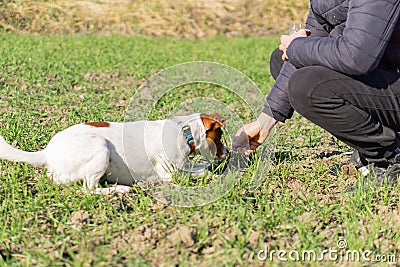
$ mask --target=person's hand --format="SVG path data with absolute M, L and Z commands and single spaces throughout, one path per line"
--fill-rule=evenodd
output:
M 281 35 L 280 39 L 281 43 L 279 46 L 279 50 L 283 52 L 282 59 L 283 61 L 287 61 L 288 59 L 288 55 L 287 57 L 286 51 L 290 44 L 293 40 L 299 37 L 306 37 L 310 35 L 311 33 L 311 31 L 306 29 L 302 29 L 290 35 Z
M 233 150 L 241 153 L 247 155 L 251 154 L 254 150 L 264 142 L 269 135 L 272 128 L 276 124 L 277 120 L 262 112 L 256 120 L 243 126 L 237 133 L 233 141 L 232 148 Z

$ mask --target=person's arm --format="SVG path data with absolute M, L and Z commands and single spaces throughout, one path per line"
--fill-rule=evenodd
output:
M 264 142 L 269 135 L 272 129 L 278 121 L 284 121 L 292 116 L 294 110 L 291 106 L 288 96 L 288 81 L 291 75 L 296 69 L 290 62 L 285 62 L 276 81 L 269 94 L 265 103 L 265 107 L 256 120 L 250 123 L 245 125 L 240 129 L 238 131 L 233 141 L 232 148 L 234 151 L 238 151 L 245 154 L 250 154 L 260 145 Z M 311 31 L 311 36 L 320 36 L 318 37 L 329 36 L 323 25 L 316 20 L 311 9 L 310 8 L 305 27 Z
M 288 88 L 288 81 L 291 75 L 296 69 L 290 62 L 285 62 L 266 100 L 264 109 L 263 110 L 255 121 L 245 125 L 240 129 L 238 131 L 233 141 L 232 147 L 234 151 L 238 151 L 245 154 L 249 154 L 265 141 L 272 129 L 278 121 L 284 122 L 284 121 L 292 116 L 294 110 L 289 102 L 287 86 Z M 311 36 L 328 36 L 328 32 L 324 28 L 315 18 L 311 9 L 310 8 L 305 27 L 311 31 Z
M 286 52 L 290 63 L 299 68 L 300 67 L 316 65 L 323 66 L 350 75 L 362 75 L 367 73 L 377 67 L 385 51 L 389 41 L 398 21 L 400 13 L 400 1 L 396 0 L 350 0 L 347 16 L 346 27 L 344 28 L 343 35 L 329 38 L 297 38 L 291 42 Z
M 297 68 L 289 62 L 285 62 L 277 79 L 266 99 L 265 106 L 263 112 L 268 115 L 279 121 L 283 122 L 287 119 L 291 118 L 294 111 L 289 101 L 288 94 L 288 81 L 292 74 Z M 325 37 L 329 35 L 324 26 L 317 21 L 314 14 L 310 8 L 307 18 L 306 23 L 306 28 L 311 32 L 310 36 L 321 37 Z

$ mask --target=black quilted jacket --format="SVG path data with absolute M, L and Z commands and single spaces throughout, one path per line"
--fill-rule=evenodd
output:
M 362 76 L 377 68 L 384 70 L 383 74 L 390 84 L 400 78 L 400 0 L 311 0 L 310 10 L 305 26 L 312 31 L 311 37 L 294 39 L 286 51 L 290 62 L 285 62 L 277 79 L 266 100 L 264 112 L 270 115 L 269 108 L 271 109 L 273 117 L 282 122 L 291 117 L 293 113 L 293 109 L 290 104 L 287 91 L 288 80 L 292 73 L 298 68 L 315 65 L 320 65 L 351 76 Z

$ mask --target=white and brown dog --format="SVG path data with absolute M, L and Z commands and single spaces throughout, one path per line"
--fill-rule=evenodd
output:
M 166 180 L 171 180 L 173 173 L 177 170 L 182 169 L 189 155 L 193 153 L 198 153 L 208 157 L 225 158 L 227 150 L 221 141 L 222 128 L 226 120 L 218 114 L 194 114 L 187 116 L 177 116 L 170 119 L 154 121 L 140 121 L 120 123 L 114 122 L 89 122 L 72 126 L 56 134 L 50 141 L 44 150 L 33 152 L 26 152 L 13 147 L 0 137 L 0 159 L 18 162 L 24 162 L 34 166 L 43 166 L 47 168 L 47 176 L 57 184 L 66 184 L 71 182 L 82 181 L 84 190 L 97 193 L 127 192 L 134 181 L 159 179 Z M 98 188 L 99 181 L 105 174 L 108 183 L 118 184 L 108 188 Z

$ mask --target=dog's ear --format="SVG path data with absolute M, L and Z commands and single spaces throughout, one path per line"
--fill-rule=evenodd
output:
M 226 119 L 219 114 L 217 113 L 216 113 L 208 115 L 209 114 L 200 114 L 200 117 L 203 123 L 206 130 L 206 131 L 210 130 L 214 130 L 219 128 L 225 125 L 226 121 Z

